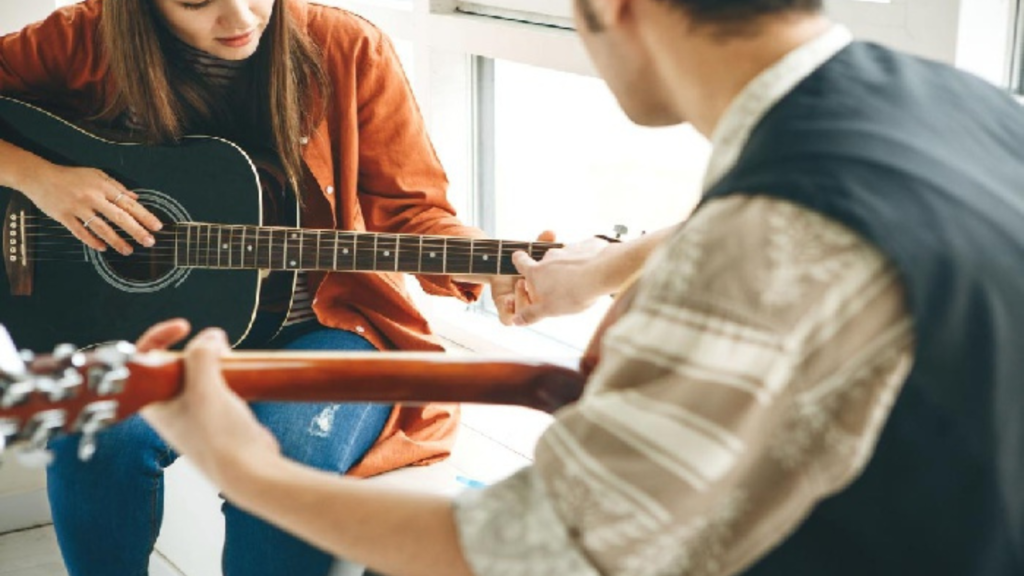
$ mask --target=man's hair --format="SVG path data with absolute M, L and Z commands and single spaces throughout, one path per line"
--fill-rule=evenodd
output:
M 758 17 L 789 12 L 816 12 L 822 9 L 823 0 L 661 0 L 665 2 L 683 8 L 696 23 L 712 23 L 737 24 L 749 21 Z

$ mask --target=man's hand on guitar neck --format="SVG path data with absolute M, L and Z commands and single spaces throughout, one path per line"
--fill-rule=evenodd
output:
M 526 302 L 518 295 L 517 286 L 522 282 L 522 278 L 514 275 L 499 275 L 495 276 L 456 276 L 455 279 L 460 282 L 471 283 L 489 283 L 491 297 L 499 316 L 501 323 L 505 325 L 512 325 L 520 304 Z M 555 233 L 551 231 L 544 231 L 538 235 L 536 242 L 554 242 L 556 238 Z
M 179 453 L 186 455 L 218 485 L 230 484 L 229 474 L 240 469 L 236 464 L 243 458 L 249 461 L 276 460 L 280 453 L 277 441 L 267 429 L 260 425 L 245 402 L 228 388 L 221 370 L 221 358 L 231 352 L 223 330 L 209 328 L 199 333 L 185 348 L 185 389 L 179 397 L 169 401 L 144 407 L 140 413 Z M 164 349 L 184 339 L 191 330 L 187 321 L 177 319 L 156 324 L 137 341 L 137 348 L 141 351 Z
M 544 318 L 581 312 L 590 306 L 601 296 L 614 293 L 628 284 L 639 273 L 651 252 L 666 239 L 675 228 L 669 227 L 620 244 L 613 244 L 596 237 L 548 251 L 541 260 L 535 260 L 523 251 L 513 254 L 513 262 L 522 276 L 516 283 L 514 312 L 511 323 L 521 326 L 532 324 Z
M 161 229 L 162 225 L 158 218 L 140 204 L 137 195 L 99 169 L 60 166 L 6 142 L 0 142 L 0 184 L 19 191 L 27 197 L 43 212 L 71 231 L 73 235 L 91 248 L 102 251 L 109 246 L 124 255 L 132 254 L 133 248 L 114 228 L 120 228 L 141 245 L 149 247 L 156 243 L 152 233 Z

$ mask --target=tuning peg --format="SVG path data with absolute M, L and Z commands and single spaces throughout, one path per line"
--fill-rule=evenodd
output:
M 118 406 L 118 402 L 109 400 L 93 403 L 85 407 L 80 414 L 73 430 L 82 434 L 78 450 L 78 458 L 84 462 L 90 460 L 96 451 L 96 435 L 112 423 L 116 418 Z
M 123 392 L 124 383 L 129 376 L 127 364 L 136 352 L 135 346 L 124 341 L 101 346 L 92 353 L 98 364 L 89 370 L 89 387 L 100 396 L 107 396 Z
M 38 468 L 47 466 L 53 459 L 52 453 L 46 448 L 51 437 L 63 428 L 66 422 L 66 412 L 62 409 L 54 409 L 38 413 L 24 426 L 24 436 L 27 441 L 23 449 L 16 454 L 19 461 L 24 467 Z

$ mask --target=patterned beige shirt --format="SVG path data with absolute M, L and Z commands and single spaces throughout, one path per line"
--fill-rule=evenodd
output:
M 605 336 L 600 363 L 581 402 L 562 411 L 538 444 L 535 465 L 488 489 L 464 494 L 455 508 L 463 549 L 478 576 L 586 576 L 725 575 L 739 572 L 786 538 L 821 499 L 844 488 L 863 470 L 912 362 L 913 335 L 900 282 L 890 264 L 874 248 L 837 223 L 795 205 L 765 196 L 735 195 L 707 203 L 647 262 L 633 306 Z M 798 49 L 753 81 L 732 105 L 716 131 L 707 184 L 713 184 L 734 163 L 753 126 L 776 101 L 849 42 L 849 32 L 839 27 Z

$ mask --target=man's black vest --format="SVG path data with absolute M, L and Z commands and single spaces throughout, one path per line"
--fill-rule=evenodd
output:
M 853 43 L 802 82 L 758 123 L 736 166 L 708 192 L 706 199 L 737 193 L 765 194 L 793 201 L 843 223 L 882 250 L 901 272 L 917 339 L 915 363 L 865 472 L 851 486 L 819 504 L 796 532 L 745 573 L 749 576 L 845 576 L 1024 575 L 1024 112 L 1012 98 L 983 81 L 949 67 L 903 55 L 875 45 Z

